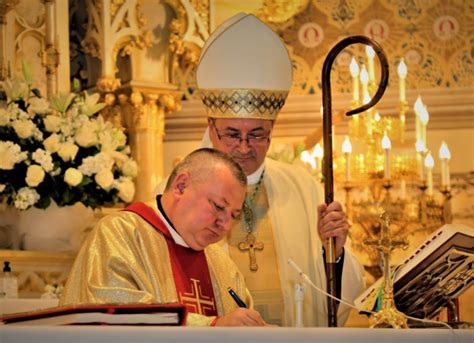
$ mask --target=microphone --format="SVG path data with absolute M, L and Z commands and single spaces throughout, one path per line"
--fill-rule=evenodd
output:
M 304 281 L 305 282 L 313 288 L 327 296 L 332 298 L 339 302 L 344 304 L 359 311 L 362 311 L 353 304 L 341 299 L 340 299 L 330 294 L 324 290 L 316 286 L 311 280 L 294 261 L 290 258 L 287 261 L 290 266 L 297 272 Z M 373 314 L 376 312 L 369 311 Z

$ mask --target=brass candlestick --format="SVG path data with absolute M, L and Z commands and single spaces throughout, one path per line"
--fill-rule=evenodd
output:
M 375 245 L 382 254 L 384 269 L 383 278 L 384 276 L 384 285 L 381 310 L 379 311 L 370 318 L 371 328 L 408 328 L 407 321 L 405 314 L 397 310 L 394 300 L 393 291 L 393 282 L 390 273 L 390 263 L 391 251 L 397 247 L 407 248 L 408 244 L 405 240 L 395 241 L 391 239 L 390 231 L 389 227 L 390 223 L 390 217 L 385 211 L 381 216 L 381 226 L 382 224 L 381 236 L 379 240 L 367 240 L 363 242 L 368 245 Z

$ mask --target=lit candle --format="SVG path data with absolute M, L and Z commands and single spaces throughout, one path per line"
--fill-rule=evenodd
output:
M 352 147 L 348 136 L 345 136 L 345 139 L 342 146 L 342 150 L 344 154 L 346 163 L 346 181 L 350 181 L 351 176 L 350 169 L 350 155 L 352 151 Z
M 373 128 L 372 125 L 372 109 L 370 108 L 366 111 L 365 115 L 366 119 L 367 134 L 370 138 L 372 135 Z M 369 103 L 371 99 L 369 93 L 368 95 L 368 91 L 364 96 L 364 98 L 363 103 L 365 104 Z
M 405 82 L 407 74 L 407 67 L 402 58 L 398 66 L 399 85 L 399 89 L 400 95 L 399 93 L 400 98 L 400 102 L 406 102 L 405 86 Z
M 306 150 L 302 152 L 300 158 L 303 162 L 308 163 L 311 167 L 312 171 L 314 171 L 316 167 L 316 163 L 315 160 L 308 151 L 306 151 Z
M 315 147 L 313 149 L 312 156 L 315 158 L 316 162 L 316 168 L 318 172 L 322 170 L 322 165 L 321 163 L 323 155 L 323 150 L 320 144 L 318 142 Z
M 417 161 L 419 168 L 420 180 L 423 181 L 425 180 L 424 171 L 424 156 L 426 148 L 425 144 L 424 143 L 420 138 L 416 141 Z
M 416 132 L 416 140 L 422 139 L 421 138 L 421 131 L 420 118 L 420 114 L 424 107 L 424 105 L 422 101 L 420 96 L 418 96 L 416 102 L 415 100 L 414 109 L 415 114 Z
M 364 100 L 364 103 L 367 96 L 370 100 L 370 96 L 368 88 L 368 84 L 369 78 L 368 73 L 365 66 L 363 64 L 360 74 L 360 79 L 362 86 L 362 96 Z
M 426 131 L 427 125 L 429 121 L 429 113 L 428 113 L 426 105 L 425 104 L 422 109 L 419 116 L 420 120 L 421 130 L 421 139 L 425 145 L 426 148 L 427 142 Z
M 359 67 L 354 57 L 353 57 L 350 64 L 350 73 L 352 77 L 352 89 L 353 101 L 355 105 L 356 107 L 359 101 L 359 78 L 358 80 L 359 74 Z
M 443 141 L 440 148 L 439 153 L 439 157 L 441 161 L 441 183 L 443 188 L 449 189 L 450 187 L 450 178 L 449 165 L 449 161 L 451 157 L 451 155 L 447 145 L 446 142 Z
M 433 183 L 432 172 L 434 165 L 434 160 L 431 154 L 431 152 L 428 152 L 425 158 L 424 163 L 425 166 L 427 171 L 427 195 L 432 196 L 433 194 Z
M 385 166 L 384 175 L 385 179 L 389 180 L 390 178 L 390 156 L 391 142 L 387 134 L 387 132 L 385 132 L 383 137 L 382 140 L 382 147 L 385 151 Z
M 371 83 L 374 83 L 375 81 L 374 62 L 374 60 L 375 52 L 371 46 L 367 45 L 366 48 L 366 53 L 368 60 L 368 65 L 369 79 Z

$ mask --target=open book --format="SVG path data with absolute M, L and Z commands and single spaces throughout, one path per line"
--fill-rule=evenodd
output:
M 430 236 L 424 243 L 402 262 L 395 273 L 394 284 L 394 296 L 397 309 L 408 315 L 419 318 L 432 318 L 453 299 L 458 297 L 474 283 L 474 229 L 462 224 L 446 224 Z M 376 306 L 379 291 L 383 285 L 383 279 L 381 278 L 359 296 L 354 302 L 357 307 L 364 310 L 373 310 Z
M 60 307 L 36 311 L 21 313 L 5 316 L 0 319 L 3 324 L 18 325 L 87 325 L 96 324 L 119 325 L 184 325 L 187 313 L 186 308 L 183 304 L 174 303 L 172 304 L 124 304 L 84 305 Z

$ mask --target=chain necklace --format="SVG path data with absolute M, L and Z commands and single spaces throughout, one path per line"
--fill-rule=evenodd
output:
M 253 233 L 255 229 L 251 226 L 254 219 L 253 207 L 257 194 L 262 182 L 264 174 L 264 171 L 263 171 L 256 185 L 255 189 L 250 196 L 251 197 L 246 198 L 243 205 L 244 219 L 245 224 L 247 233 L 245 241 L 239 242 L 238 245 L 239 250 L 244 252 L 248 250 L 249 258 L 249 267 L 251 271 L 258 271 L 258 265 L 256 262 L 255 250 L 263 250 L 264 246 L 264 242 L 256 242 L 256 239 Z

